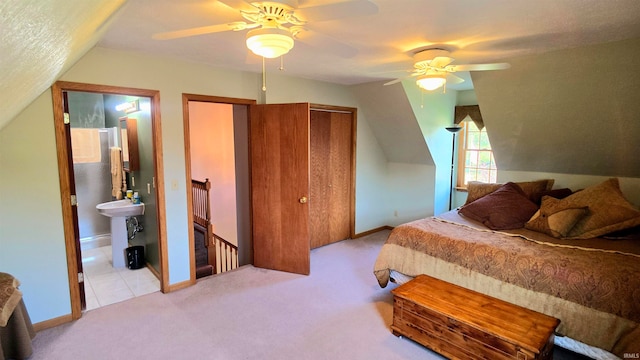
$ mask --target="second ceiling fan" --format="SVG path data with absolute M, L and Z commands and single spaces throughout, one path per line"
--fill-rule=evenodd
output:
M 457 65 L 451 64 L 456 60 L 449 56 L 450 52 L 443 49 L 435 48 L 433 49 L 428 49 L 417 52 L 414 56 L 414 68 L 410 76 L 393 80 L 383 85 L 389 85 L 397 83 L 407 78 L 413 77 L 417 77 L 416 82 L 419 87 L 426 90 L 431 91 L 450 84 L 459 84 L 465 80 L 453 74 L 456 72 L 465 71 L 474 71 L 501 70 L 510 68 L 510 64 L 506 63 L 470 64 L 463 64 Z

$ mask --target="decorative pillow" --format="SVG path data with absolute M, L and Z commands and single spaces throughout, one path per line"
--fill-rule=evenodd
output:
M 575 224 L 588 214 L 588 207 L 564 208 L 560 200 L 550 196 L 544 196 L 541 203 L 541 207 L 525 225 L 526 228 L 532 230 L 547 234 L 554 237 L 559 238 L 566 237 Z
M 578 221 L 566 236 L 567 238 L 582 239 L 598 237 L 608 233 L 625 229 L 640 225 L 640 211 L 634 208 L 624 197 L 619 187 L 619 182 L 617 178 L 611 178 L 599 184 L 586 188 L 571 195 L 559 201 L 557 205 L 558 209 L 565 209 L 585 207 L 589 208 L 588 214 Z
M 469 204 L 480 198 L 489 194 L 495 191 L 505 184 L 493 183 L 487 183 L 472 181 L 467 184 L 467 198 L 465 205 Z M 551 190 L 555 179 L 545 179 L 529 182 L 515 182 L 530 200 L 534 200 L 534 195 L 546 190 Z
M 561 188 L 559 189 L 545 190 L 541 192 L 533 194 L 531 200 L 535 202 L 536 204 L 541 205 L 541 201 L 544 196 L 550 196 L 557 199 L 562 199 L 567 197 L 573 194 L 572 190 L 568 188 Z
M 496 190 L 460 208 L 459 213 L 474 220 L 481 222 L 490 229 L 496 230 L 500 230 L 522 228 L 524 225 L 538 209 L 537 205 L 530 200 L 519 186 L 514 183 L 510 182 L 501 186 Z
M 5 327 L 14 310 L 22 298 L 22 292 L 17 287 L 21 284 L 18 280 L 8 273 L 0 272 L 0 327 Z

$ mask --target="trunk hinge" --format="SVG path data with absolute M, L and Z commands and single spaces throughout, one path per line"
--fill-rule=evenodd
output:
M 84 281 L 84 276 L 83 272 L 79 272 L 78 275 L 78 283 L 83 283 Z
M 78 205 L 77 200 L 77 196 L 75 195 L 71 195 L 71 206 L 76 206 Z

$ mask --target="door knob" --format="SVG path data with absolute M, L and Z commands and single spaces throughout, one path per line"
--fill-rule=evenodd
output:
M 306 199 L 308 198 L 304 196 L 300 198 L 299 201 L 302 204 L 306 203 L 308 199 Z

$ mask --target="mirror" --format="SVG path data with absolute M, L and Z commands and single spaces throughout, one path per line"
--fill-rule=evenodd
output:
M 127 172 L 135 171 L 139 170 L 138 141 L 137 128 L 136 119 L 123 117 L 119 119 L 120 121 L 120 135 L 124 170 Z

